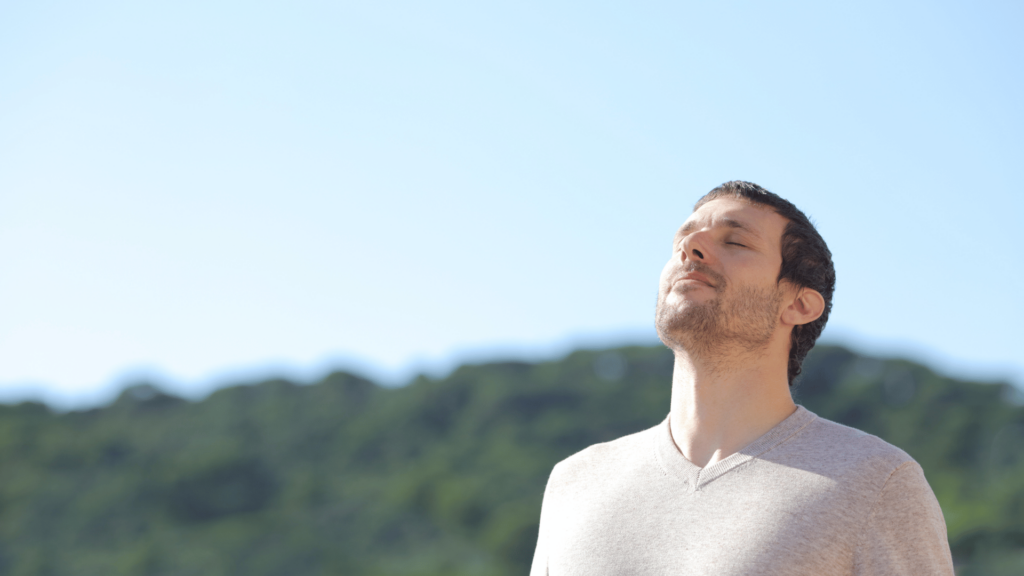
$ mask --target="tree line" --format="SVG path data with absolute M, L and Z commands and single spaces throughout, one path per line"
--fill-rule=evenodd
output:
M 587 446 L 654 426 L 668 414 L 672 353 L 659 346 L 577 351 L 557 361 L 466 364 L 444 378 L 419 377 L 396 389 L 341 370 L 310 384 L 273 379 L 222 388 L 197 403 L 175 397 L 148 383 L 128 387 L 111 405 L 59 414 L 36 402 L 0 406 L 0 573 L 16 576 L 215 575 L 526 575 L 536 539 L 540 505 L 546 478 L 554 463 Z M 868 358 L 837 346 L 817 346 L 809 356 L 795 390 L 796 401 L 824 417 L 865 430 L 904 449 L 920 462 L 943 508 L 959 575 L 1024 574 L 1024 408 L 1010 384 L 956 381 L 909 360 Z

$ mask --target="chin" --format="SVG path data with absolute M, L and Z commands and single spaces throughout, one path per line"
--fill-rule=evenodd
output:
M 680 298 L 673 302 L 663 301 L 659 303 L 656 310 L 655 327 L 660 340 L 672 350 L 688 350 L 695 351 L 702 344 L 709 344 L 720 329 L 719 317 L 720 313 L 718 302 L 715 298 L 703 302 L 688 298 Z
M 655 320 L 655 326 L 659 339 L 667 346 L 672 349 L 685 348 L 684 343 L 692 338 L 692 318 L 695 306 L 678 304 L 674 306 L 663 306 L 658 308 Z

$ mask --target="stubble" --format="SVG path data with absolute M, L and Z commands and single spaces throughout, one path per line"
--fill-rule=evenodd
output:
M 670 348 L 710 360 L 731 351 L 754 352 L 767 348 L 777 325 L 777 315 L 783 296 L 780 287 L 742 287 L 732 294 L 726 294 L 724 278 L 719 277 L 716 287 L 717 296 L 706 303 L 690 302 L 681 307 L 669 306 L 665 301 L 669 293 L 659 296 L 656 308 L 656 326 L 659 337 Z

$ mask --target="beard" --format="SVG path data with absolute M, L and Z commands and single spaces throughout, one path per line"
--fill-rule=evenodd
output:
M 685 351 L 695 356 L 708 358 L 731 351 L 754 352 L 767 348 L 777 326 L 779 309 L 783 296 L 781 288 L 777 286 L 765 288 L 748 286 L 739 288 L 731 295 L 726 295 L 724 278 L 715 274 L 717 296 L 706 303 L 685 302 L 682 306 L 669 306 L 666 301 L 672 287 L 658 298 L 656 310 L 656 326 L 659 337 L 666 346 L 677 351 Z

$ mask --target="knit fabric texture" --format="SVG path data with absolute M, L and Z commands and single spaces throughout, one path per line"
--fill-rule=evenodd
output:
M 702 470 L 682 456 L 672 438 L 668 419 L 650 429 L 586 449 L 555 465 L 544 495 L 538 541 L 530 576 L 671 575 L 954 575 L 942 511 L 919 466 L 907 453 L 871 435 L 824 419 L 799 406 L 792 415 L 745 448 Z

